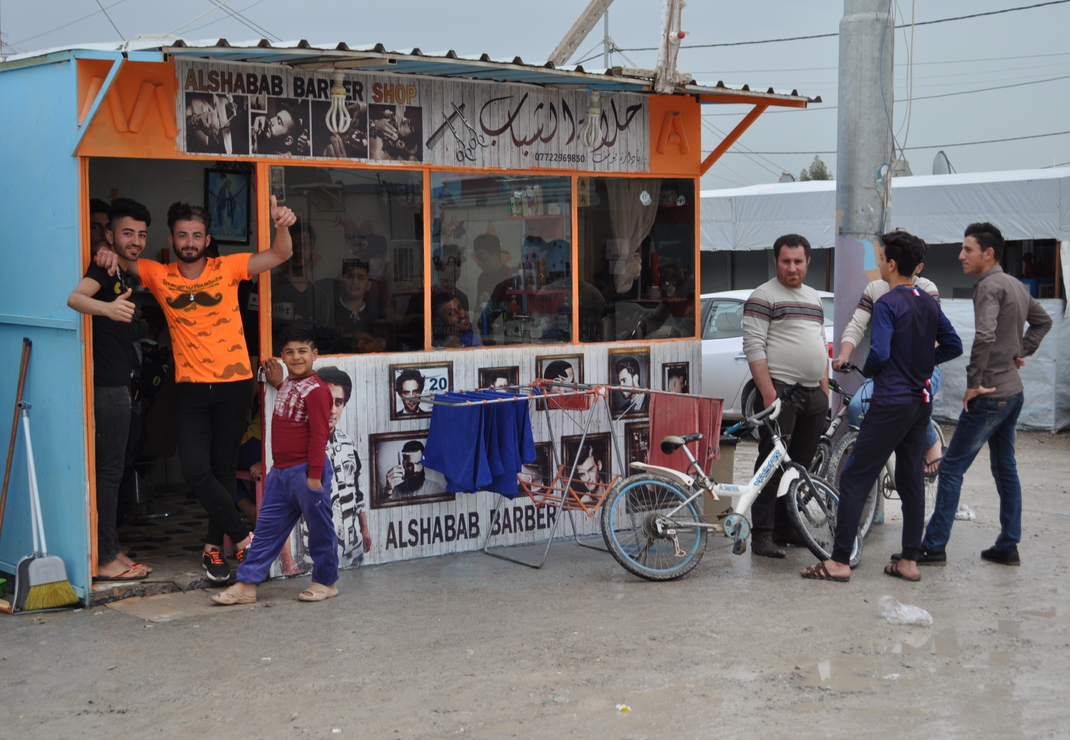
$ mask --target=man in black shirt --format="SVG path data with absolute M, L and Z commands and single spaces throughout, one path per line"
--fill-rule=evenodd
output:
M 137 564 L 120 551 L 116 520 L 118 492 L 123 473 L 131 413 L 131 381 L 139 362 L 134 345 L 143 330 L 144 324 L 135 317 L 135 307 L 131 300 L 130 276 L 124 271 L 144 250 L 151 217 L 147 209 L 135 201 L 123 198 L 115 201 L 109 209 L 109 220 L 105 234 L 108 246 L 100 249 L 110 249 L 118 255 L 119 264 L 114 277 L 93 262 L 81 281 L 68 298 L 68 307 L 93 317 L 93 358 L 98 536 L 98 563 L 97 580 L 112 581 L 143 580 L 151 570 L 145 566 Z

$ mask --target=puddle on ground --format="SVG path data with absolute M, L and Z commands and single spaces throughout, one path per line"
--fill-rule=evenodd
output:
M 880 648 L 881 652 L 894 654 L 911 653 L 926 653 L 947 656 L 957 655 L 959 651 L 959 643 L 954 628 L 947 628 L 935 633 L 928 631 L 909 632 L 900 640 L 891 645 Z
M 998 631 L 1015 634 L 1020 633 L 1021 623 L 1016 620 L 1008 620 L 1000 619 L 998 622 Z
M 859 693 L 877 693 L 877 681 L 872 677 L 879 672 L 880 656 L 842 655 L 813 663 L 807 658 L 796 663 L 802 667 L 795 672 L 799 675 L 799 684 L 803 686 L 823 688 L 839 691 Z
M 1026 615 L 1043 618 L 1054 618 L 1058 616 L 1057 608 L 1054 607 L 1046 610 L 1030 610 L 1023 612 Z

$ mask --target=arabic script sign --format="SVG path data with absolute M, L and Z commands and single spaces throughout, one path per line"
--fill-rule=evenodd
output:
M 323 159 L 348 159 L 389 163 L 424 163 L 433 165 L 514 169 L 546 168 L 602 172 L 640 172 L 649 170 L 649 113 L 644 96 L 621 94 L 602 97 L 595 147 L 583 145 L 580 134 L 587 118 L 587 93 L 552 90 L 532 86 L 346 73 L 348 125 L 334 133 L 327 127 L 331 82 L 330 73 L 308 73 L 280 66 L 212 63 L 178 60 L 179 99 L 177 104 L 180 148 L 194 154 Z

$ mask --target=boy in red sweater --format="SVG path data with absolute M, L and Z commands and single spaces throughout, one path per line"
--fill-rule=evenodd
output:
M 320 601 L 337 595 L 338 564 L 337 539 L 332 516 L 331 493 L 332 466 L 327 462 L 326 449 L 333 396 L 312 367 L 317 355 L 312 330 L 296 323 L 286 328 L 280 337 L 282 359 L 288 370 L 288 378 L 277 386 L 272 425 L 273 467 L 266 478 L 263 499 L 253 539 L 236 573 L 236 583 L 226 590 L 211 596 L 214 602 L 225 605 L 248 604 L 256 601 L 257 586 L 267 577 L 270 568 L 300 517 L 304 517 L 309 530 L 308 545 L 313 564 L 311 585 L 297 597 L 302 601 Z

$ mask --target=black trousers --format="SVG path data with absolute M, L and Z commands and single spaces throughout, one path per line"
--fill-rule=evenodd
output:
M 895 481 L 903 511 L 902 558 L 916 561 L 921 542 L 924 525 L 924 461 L 932 404 L 919 402 L 909 404 L 873 405 L 864 418 L 852 454 L 840 476 L 840 495 L 832 560 L 848 565 L 865 502 L 885 463 L 892 453 L 896 454 Z
M 179 453 L 183 475 L 207 513 L 209 520 L 205 543 L 221 547 L 226 534 L 236 543 L 244 539 L 249 533 L 240 516 L 234 501 L 236 470 L 241 438 L 244 432 L 251 398 L 251 379 L 218 383 L 177 383 L 178 398 L 176 420 Z
M 812 461 L 819 441 L 827 423 L 828 395 L 819 387 L 801 388 L 783 406 L 777 419 L 782 437 L 792 460 L 808 467 Z M 776 497 L 783 471 L 779 469 L 769 480 L 751 506 L 753 535 L 776 532 L 779 537 L 786 537 L 792 530 L 792 525 L 788 517 L 784 500 Z M 763 425 L 760 431 L 758 455 L 754 469 L 757 471 L 773 447 L 772 437 Z M 774 379 L 774 388 L 779 393 L 789 385 Z

